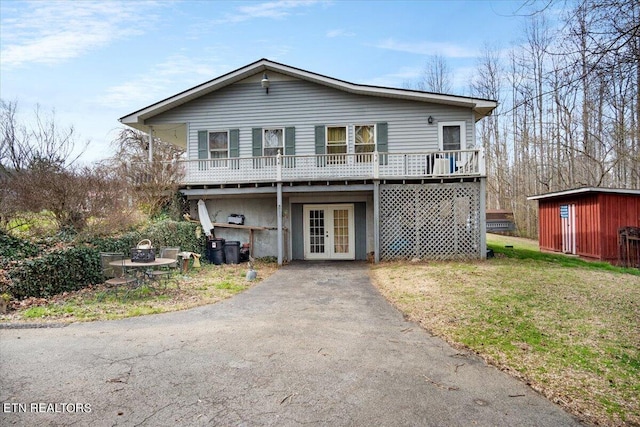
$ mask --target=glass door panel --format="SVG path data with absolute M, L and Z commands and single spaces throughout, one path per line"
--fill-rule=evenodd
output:
M 325 254 L 325 211 L 322 209 L 314 209 L 309 211 L 308 223 L 309 229 L 309 249 L 312 254 Z
M 336 254 L 349 254 L 349 209 L 333 209 L 333 252 Z

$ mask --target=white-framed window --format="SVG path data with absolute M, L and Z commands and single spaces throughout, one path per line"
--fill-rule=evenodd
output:
M 284 154 L 284 128 L 264 128 L 263 131 L 263 156 L 275 156 L 279 153 Z
M 466 149 L 466 125 L 465 121 L 454 121 L 450 122 L 438 122 L 439 146 L 440 150 L 446 151 L 453 150 L 462 150 Z
M 356 161 L 361 162 L 371 162 L 373 158 L 373 153 L 376 148 L 376 130 L 375 125 L 370 124 L 368 125 L 354 125 L 354 149 L 356 156 Z
M 329 164 L 342 164 L 346 162 L 346 157 L 344 156 L 347 152 L 347 126 L 326 126 L 326 154 L 332 155 L 327 159 Z
M 211 131 L 208 133 L 209 153 L 209 159 L 227 159 L 229 156 L 229 138 L 228 131 Z

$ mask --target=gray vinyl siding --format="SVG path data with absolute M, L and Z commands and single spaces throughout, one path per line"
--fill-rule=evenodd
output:
M 268 94 L 255 82 L 240 82 L 206 95 L 147 120 L 146 124 L 188 123 L 188 158 L 198 158 L 198 130 L 213 130 L 239 129 L 239 157 L 252 157 L 252 127 L 295 127 L 295 151 L 296 155 L 315 154 L 315 125 L 347 125 L 387 123 L 389 152 L 406 152 L 432 150 L 438 150 L 438 122 L 449 121 L 466 121 L 467 147 L 474 145 L 472 109 L 388 98 L 357 95 L 301 80 L 273 80 Z M 353 129 L 349 128 L 349 152 L 353 151 Z M 430 115 L 435 119 L 431 126 L 426 121 Z

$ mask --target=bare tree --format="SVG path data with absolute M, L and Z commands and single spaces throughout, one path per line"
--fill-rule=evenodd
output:
M 640 3 L 632 0 L 577 0 L 569 2 L 555 2 L 567 8 L 555 33 L 546 23 L 545 15 L 553 10 L 551 1 L 544 3 L 543 9 L 525 16 L 527 23 L 521 43 L 513 47 L 505 80 L 509 82 L 507 89 L 511 96 L 498 99 L 501 105 L 494 118 L 478 125 L 479 136 L 487 149 L 490 171 L 488 200 L 492 206 L 501 206 L 505 188 L 499 183 L 504 180 L 513 192 L 508 193 L 521 234 L 535 236 L 537 225 L 535 205 L 525 201 L 528 195 L 583 186 L 640 188 L 640 25 Z M 487 93 L 490 72 L 485 57 L 481 62 L 473 90 L 478 96 Z M 512 153 L 502 170 L 497 169 L 504 161 L 500 140 L 505 140 L 507 152 Z M 491 121 L 503 118 L 503 126 L 495 128 Z
M 420 77 L 415 82 L 406 82 L 404 86 L 407 88 L 423 91 L 438 93 L 451 93 L 452 89 L 452 73 L 445 57 L 439 54 L 436 54 L 429 57 Z
M 183 154 L 184 150 L 172 144 L 164 142 L 157 138 L 153 139 L 152 155 L 153 159 L 149 162 L 149 140 L 147 135 L 135 130 L 127 128 L 122 130 L 114 142 L 117 147 L 115 156 L 110 162 L 117 174 L 126 181 L 132 196 L 144 212 L 152 216 L 157 215 L 169 203 L 174 199 L 179 184 L 183 176 L 183 170 L 178 161 Z
M 21 171 L 28 168 L 35 162 L 42 162 L 63 167 L 71 166 L 76 162 L 88 144 L 88 140 L 80 151 L 76 151 L 77 143 L 73 126 L 65 127 L 60 127 L 56 120 L 54 111 L 47 115 L 42 113 L 37 105 L 34 115 L 34 123 L 31 127 L 19 122 L 16 117 L 18 107 L 17 102 L 6 102 L 0 99 L 0 132 L 2 136 L 2 144 L 0 148 L 0 172 L 8 174 Z
M 3 101 L 0 105 L 2 144 L 0 151 L 0 224 L 5 229 L 12 223 L 18 226 L 25 213 L 49 212 L 57 223 L 59 229 L 68 229 L 80 232 L 86 225 L 88 218 L 104 211 L 105 206 L 114 206 L 114 200 L 105 200 L 105 189 L 109 189 L 109 183 L 97 174 L 89 167 L 80 167 L 75 164 L 79 155 L 74 155 L 75 145 L 75 137 L 73 127 L 60 127 L 56 121 L 54 113 L 46 117 L 37 108 L 34 114 L 34 124 L 30 127 L 17 120 L 17 103 Z
M 488 192 L 488 207 L 503 209 L 510 208 L 511 194 L 510 165 L 510 158 L 505 136 L 503 135 L 500 122 L 504 74 L 503 66 L 500 61 L 498 49 L 485 46 L 482 55 L 478 61 L 476 68 L 476 76 L 471 83 L 471 91 L 473 95 L 480 98 L 496 100 L 500 103 L 493 114 L 480 122 L 477 128 L 481 142 L 487 154 L 487 170 L 489 191 Z

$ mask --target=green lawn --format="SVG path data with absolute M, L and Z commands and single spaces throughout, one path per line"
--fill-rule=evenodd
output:
M 524 238 L 501 235 L 497 234 L 487 233 L 486 236 L 487 244 L 491 246 L 498 246 L 502 247 L 509 246 L 513 246 L 514 249 L 522 249 L 534 251 L 539 251 L 539 246 L 537 240 L 535 240 Z
M 430 262 L 425 264 L 385 263 L 371 267 L 373 280 L 384 295 L 413 320 L 457 346 L 464 347 L 480 354 L 485 359 L 529 383 L 546 396 L 586 420 L 604 425 L 640 425 L 640 271 L 616 268 L 604 263 L 585 262 L 574 257 L 539 253 L 536 242 L 490 235 L 487 240 L 497 256 L 486 261 L 466 262 Z

